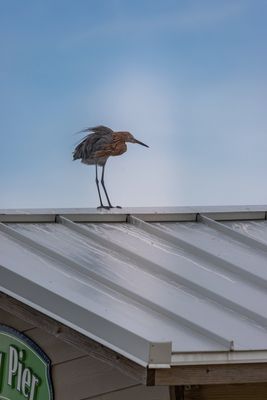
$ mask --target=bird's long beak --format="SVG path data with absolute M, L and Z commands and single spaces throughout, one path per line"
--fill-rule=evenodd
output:
M 150 147 L 149 146 L 140 141 L 139 141 L 136 139 L 134 139 L 134 143 L 136 143 L 146 147 Z

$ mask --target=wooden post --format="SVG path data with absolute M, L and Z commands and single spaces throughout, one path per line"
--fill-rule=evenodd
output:
M 169 386 L 169 388 L 170 400 L 184 400 L 184 386 Z

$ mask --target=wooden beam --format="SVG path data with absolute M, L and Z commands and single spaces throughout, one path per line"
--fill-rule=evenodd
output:
M 42 313 L 4 293 L 0 292 L 0 308 L 46 332 L 55 336 L 65 342 L 68 343 L 89 355 L 108 364 L 119 370 L 126 375 L 143 384 L 147 384 L 148 379 L 153 380 L 153 376 L 151 379 L 151 373 L 147 368 L 143 367 L 123 356 L 90 338 L 59 322 L 52 318 L 47 316 Z
M 267 397 L 267 383 L 257 383 L 255 384 L 246 384 L 224 385 L 212 385 L 196 386 L 186 387 L 184 393 L 184 400 L 265 400 Z
M 189 385 L 200 385 L 223 384 L 267 382 L 267 363 L 252 363 L 250 364 L 235 364 L 213 365 L 178 366 L 172 367 L 169 369 L 162 369 L 154 370 L 155 374 L 154 379 L 154 385 L 161 385 L 178 386 Z

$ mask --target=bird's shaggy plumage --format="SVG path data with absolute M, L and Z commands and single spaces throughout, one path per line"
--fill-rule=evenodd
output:
M 102 157 L 96 153 L 104 150 L 106 145 L 110 145 L 113 141 L 112 136 L 113 130 L 107 127 L 103 126 L 95 126 L 97 127 L 87 128 L 80 132 L 91 132 L 87 136 L 83 138 L 81 142 L 77 145 L 73 153 L 73 160 L 81 159 L 81 162 L 91 165 L 94 164 L 100 165 L 104 165 L 107 159 L 103 154 Z
M 126 142 L 137 143 L 147 147 L 148 146 L 134 138 L 130 132 L 115 132 L 111 129 L 102 125 L 84 129 L 79 132 L 89 132 L 74 149 L 73 156 L 73 160 L 80 159 L 82 163 L 90 165 L 96 165 L 96 183 L 100 201 L 100 208 L 108 208 L 112 208 L 104 183 L 104 170 L 107 159 L 111 156 L 117 156 L 122 154 L 127 151 L 127 147 Z M 97 166 L 103 166 L 102 172 L 101 183 L 109 205 L 106 207 L 103 204 L 100 192 L 97 170 Z

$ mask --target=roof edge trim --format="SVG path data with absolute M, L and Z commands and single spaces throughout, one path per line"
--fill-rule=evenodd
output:
M 133 215 L 148 222 L 167 222 L 192 221 L 196 221 L 197 214 L 205 215 L 216 220 L 237 220 L 266 219 L 267 205 L 251 205 L 243 206 L 215 206 L 161 207 L 137 207 L 107 210 L 98 210 L 95 208 L 62 208 L 40 209 L 0 209 L 0 222 L 54 222 L 58 214 L 70 219 L 74 222 L 125 222 L 129 214 Z
M 186 365 L 195 365 L 218 364 L 257 363 L 267 363 L 267 350 L 251 350 L 243 351 L 234 350 L 236 351 L 220 352 L 208 352 L 186 353 L 173 353 L 172 356 L 171 366 Z

